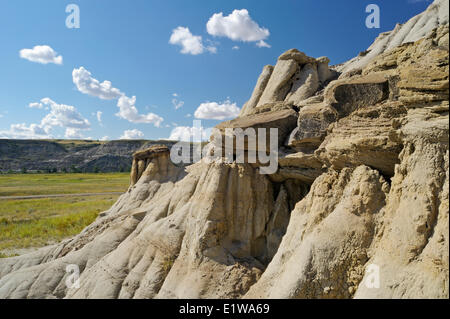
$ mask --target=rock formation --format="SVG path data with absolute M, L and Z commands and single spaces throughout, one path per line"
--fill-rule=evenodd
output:
M 163 144 L 169 147 L 176 143 L 172 141 L 128 140 L 102 141 L 95 141 L 87 140 L 83 141 L 67 140 L 22 140 L 0 139 L 0 172 L 14 171 L 19 172 L 25 168 L 28 172 L 37 171 L 45 171 L 55 169 L 59 171 L 70 171 L 73 169 L 83 172 L 111 172 L 128 171 L 131 166 L 132 155 L 135 151 L 146 149 L 156 144 Z
M 261 174 L 263 164 L 256 162 L 237 163 L 234 158 L 217 157 L 212 161 L 205 158 L 187 167 L 173 165 L 166 146 L 155 146 L 134 154 L 130 188 L 113 206 L 77 236 L 28 255 L 0 260 L 0 298 L 449 298 L 449 54 L 447 2 L 437 0 L 423 13 L 391 32 L 380 36 L 369 53 L 338 67 L 329 67 L 327 58 L 312 58 L 294 48 L 282 54 L 274 67 L 265 66 L 250 99 L 237 119 L 219 124 L 217 128 L 221 137 L 227 137 L 227 128 L 278 128 L 278 170 L 272 174 Z M 78 265 L 81 274 L 79 287 L 67 285 L 66 265 Z M 250 151 L 248 142 L 241 145 L 245 152 Z M 213 137 L 209 146 L 217 146 Z

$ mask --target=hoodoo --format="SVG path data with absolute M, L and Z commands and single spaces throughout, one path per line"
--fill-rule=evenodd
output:
M 264 67 L 253 92 L 238 118 L 218 125 L 222 135 L 226 128 L 278 128 L 278 168 L 274 174 L 261 174 L 259 163 L 239 163 L 218 158 L 213 161 L 202 160 L 189 166 L 173 165 L 168 147 L 156 146 L 134 153 L 130 187 L 108 211 L 102 213 L 96 221 L 75 237 L 26 255 L 0 260 L 0 298 L 449 298 L 449 51 L 448 0 L 436 0 L 427 10 L 390 32 L 381 34 L 366 52 L 339 66 L 330 66 L 327 57 L 313 58 L 295 48 L 283 53 L 273 66 Z M 66 265 L 76 265 L 81 274 L 79 287 L 67 287 Z M 368 283 L 374 269 L 379 280 L 376 287 Z

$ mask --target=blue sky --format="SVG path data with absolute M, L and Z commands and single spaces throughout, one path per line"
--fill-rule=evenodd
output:
M 397 22 L 403 22 L 426 9 L 430 2 L 417 0 L 355 0 L 337 1 L 321 0 L 239 1 L 197 0 L 193 1 L 111 0 L 43 0 L 39 1 L 19 0 L 1 0 L 0 5 L 1 70 L 0 79 L 0 138 L 85 138 L 102 139 L 137 138 L 156 139 L 183 135 L 196 117 L 201 118 L 203 126 L 210 127 L 236 114 L 251 94 L 256 80 L 264 65 L 275 63 L 278 56 L 287 49 L 296 48 L 313 57 L 328 56 L 333 64 L 344 62 L 367 48 L 379 33 L 393 29 Z M 380 29 L 365 28 L 366 5 L 376 3 L 382 12 Z M 66 6 L 72 3 L 78 5 L 80 12 L 80 29 L 66 28 Z M 36 62 L 42 55 L 47 64 Z

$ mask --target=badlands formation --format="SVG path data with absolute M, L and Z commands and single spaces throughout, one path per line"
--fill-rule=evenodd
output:
M 448 0 L 434 1 L 426 11 L 391 31 L 380 35 L 368 50 L 344 64 L 330 67 L 328 57 L 313 58 L 295 49 L 283 53 L 274 66 L 264 66 L 252 95 L 237 119 L 220 124 L 217 128 L 223 133 L 225 128 L 279 128 L 278 171 L 268 175 L 260 174 L 260 164 L 228 162 L 220 159 L 210 162 L 203 160 L 189 166 L 175 165 L 170 161 L 170 150 L 162 145 L 134 154 L 130 188 L 114 205 L 76 237 L 26 255 L 0 260 L 0 298 L 449 298 L 449 47 Z M 67 265 L 78 265 L 80 272 L 79 286 L 68 286 Z

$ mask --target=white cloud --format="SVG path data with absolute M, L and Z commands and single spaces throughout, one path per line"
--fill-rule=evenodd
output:
M 140 131 L 136 129 L 132 129 L 134 130 L 125 130 L 120 138 L 121 139 L 142 139 L 144 136 L 144 134 Z
M 264 41 L 262 40 L 261 40 L 257 42 L 256 45 L 256 46 L 261 48 L 263 47 L 267 48 L 271 48 L 271 45 L 270 45 Z
M 135 106 L 136 101 L 136 97 L 134 96 L 130 98 L 124 95 L 119 98 L 117 105 L 120 110 L 116 115 L 121 118 L 125 119 L 132 123 L 150 123 L 159 128 L 164 119 L 161 117 L 153 113 L 149 113 L 144 115 L 140 114 Z
M 82 116 L 76 109 L 74 106 L 59 104 L 53 101 L 49 98 L 45 98 L 40 101 L 44 105 L 48 105 L 50 108 L 50 113 L 45 116 L 41 121 L 41 125 L 45 127 L 53 127 L 57 126 L 65 128 L 80 129 L 84 130 L 89 129 L 91 125 L 89 121 Z
M 131 98 L 128 97 L 118 89 L 113 87 L 110 81 L 104 81 L 101 83 L 96 79 L 92 77 L 90 72 L 83 67 L 78 68 L 80 69 L 74 69 L 72 74 L 73 76 L 73 81 L 80 92 L 100 98 L 105 100 L 118 99 L 117 105 L 120 109 L 116 116 L 127 120 L 132 123 L 152 123 L 158 128 L 163 120 L 163 118 L 153 113 L 149 113 L 145 115 L 140 114 L 135 106 L 136 99 L 135 95 Z M 97 111 L 97 119 L 99 119 L 99 115 Z M 101 113 L 100 118 L 101 120 Z
M 29 60 L 29 61 L 44 64 L 52 63 L 60 65 L 63 63 L 63 58 L 60 54 L 59 57 L 56 52 L 48 45 L 38 45 L 31 49 L 23 49 L 18 52 L 21 58 Z
M 81 115 L 74 106 L 59 104 L 48 98 L 43 98 L 41 101 L 36 103 L 49 108 L 49 113 L 41 120 L 40 124 L 33 123 L 28 126 L 24 123 L 14 124 L 11 125 L 9 131 L 0 131 L 0 136 L 4 138 L 25 138 L 23 139 L 51 138 L 51 132 L 53 128 L 58 127 L 66 129 L 66 137 L 70 136 L 72 138 L 74 136 L 81 137 L 81 130 L 89 130 L 91 125 L 88 120 Z
M 235 103 L 231 103 L 228 99 L 220 104 L 216 102 L 206 102 L 199 105 L 194 114 L 195 118 L 201 119 L 205 119 L 224 120 L 230 118 L 234 118 L 238 116 L 240 112 L 240 108 Z
M 195 127 L 179 126 L 175 128 L 174 128 L 171 133 L 169 138 L 167 139 L 171 140 L 175 140 L 188 142 L 192 140 L 193 140 L 194 137 L 200 138 L 201 136 L 201 140 L 208 140 L 211 134 L 212 128 L 207 128 L 207 129 L 200 127 Z
M 109 136 L 104 136 L 99 140 L 101 141 L 105 141 L 109 140 Z
M 210 35 L 222 37 L 226 37 L 234 41 L 253 42 L 258 42 L 258 47 L 268 47 L 268 44 L 263 41 L 269 37 L 270 33 L 268 29 L 259 26 L 256 22 L 252 20 L 246 8 L 241 10 L 234 10 L 229 16 L 223 16 L 222 12 L 213 14 L 207 23 L 207 31 Z
M 234 50 L 238 50 L 241 48 L 238 46 L 233 46 L 232 49 Z
M 85 139 L 85 138 L 79 129 L 69 128 L 67 128 L 65 132 L 65 138 L 70 139 Z
M 92 77 L 90 72 L 83 67 L 77 69 L 75 68 L 72 73 L 73 81 L 77 88 L 80 92 L 106 100 L 116 99 L 120 97 L 123 93 L 118 89 L 113 87 L 111 82 L 106 80 L 102 82 Z
M 205 51 L 209 51 L 211 53 L 217 53 L 217 48 L 211 45 L 206 47 L 203 43 L 202 37 L 193 35 L 190 31 L 189 28 L 180 26 L 173 30 L 169 42 L 170 44 L 177 45 L 181 46 L 181 53 L 186 54 L 196 55 L 204 53 Z
M 37 124 L 32 124 L 28 126 L 24 123 L 18 124 L 11 124 L 9 131 L 0 131 L 0 138 L 23 139 L 40 139 L 51 138 L 51 136 L 47 130 L 41 126 Z
M 29 103 L 29 107 L 32 108 L 42 109 L 43 108 L 43 104 L 38 102 L 34 102 L 36 103 Z

